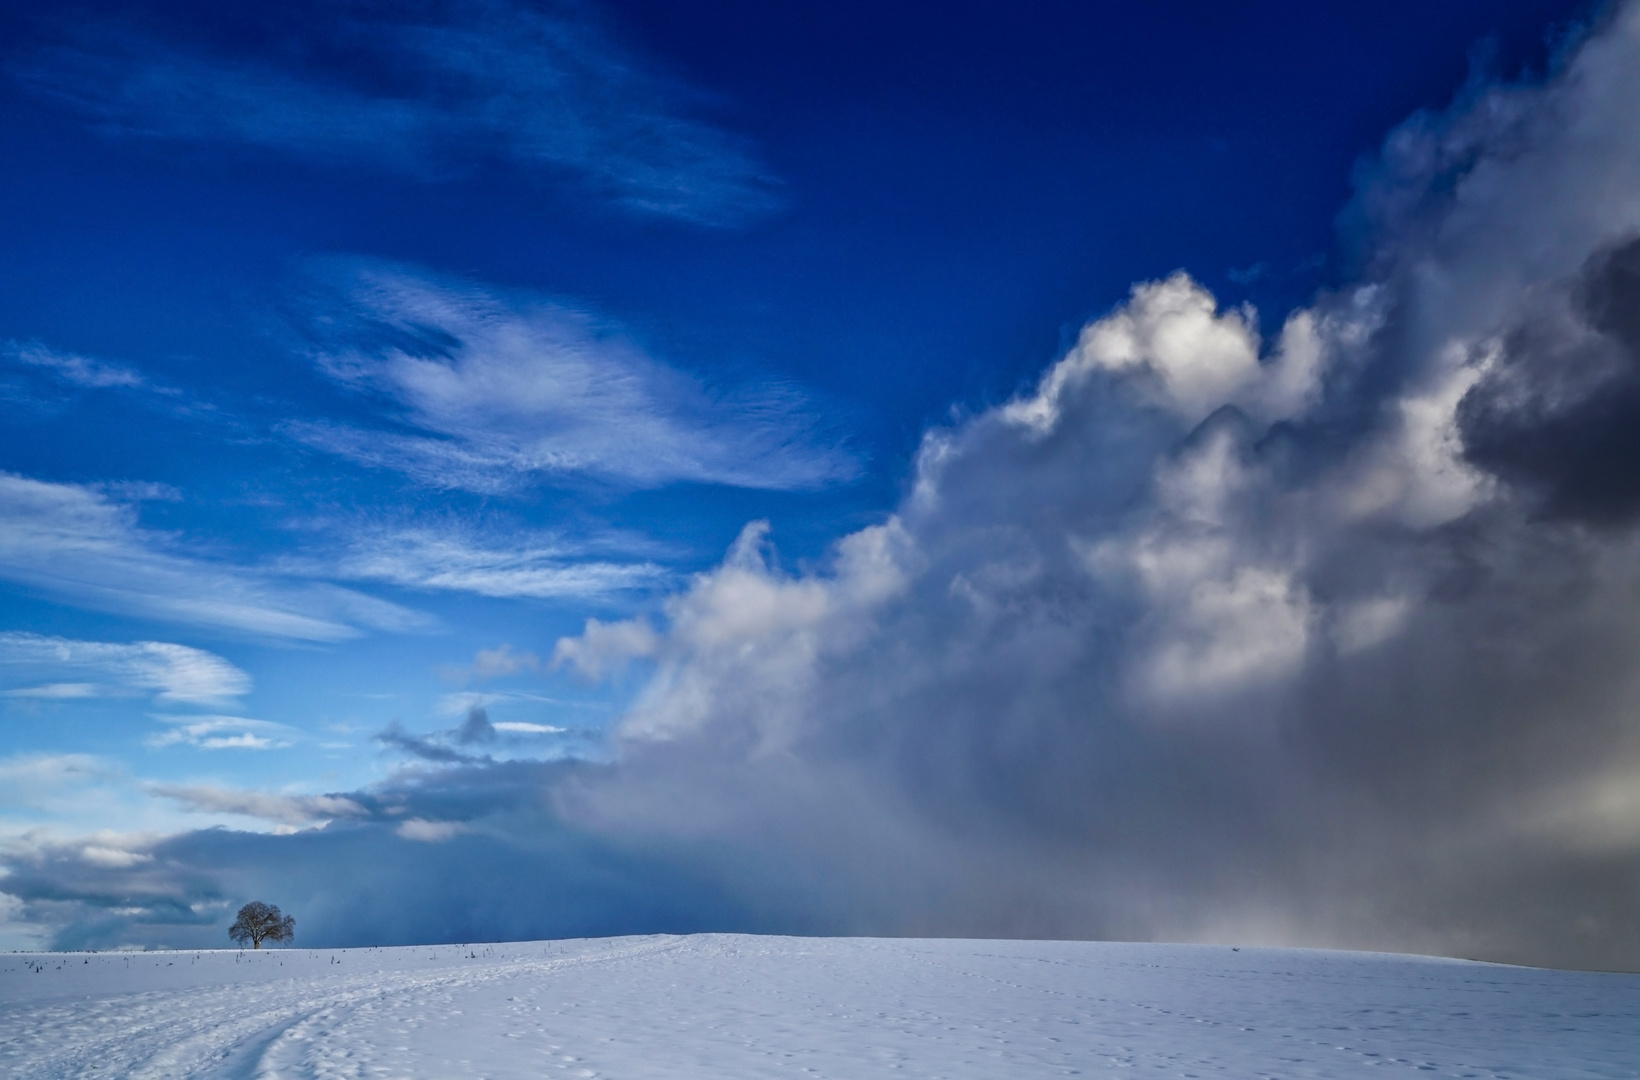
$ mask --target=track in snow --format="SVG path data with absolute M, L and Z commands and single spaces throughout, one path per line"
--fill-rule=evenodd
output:
M 712 1077 L 1036 1077 L 1124 1073 L 1192 1077 L 1640 1077 L 1640 976 L 1548 971 L 1423 958 L 1294 950 L 1056 942 L 793 938 L 705 935 L 492 945 L 247 953 L 19 954 L 0 956 L 0 1075 L 22 1078 L 98 1077 L 169 1078 Z

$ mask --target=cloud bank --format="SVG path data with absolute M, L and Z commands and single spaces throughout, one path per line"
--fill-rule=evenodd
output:
M 1633 660 L 1640 637 L 1640 470 L 1631 433 L 1639 429 L 1640 5 L 1616 8 L 1541 82 L 1473 87 L 1447 112 L 1413 117 L 1362 175 L 1350 217 L 1372 237 L 1362 280 L 1318 298 L 1267 335 L 1250 309 L 1225 310 L 1186 274 L 1141 284 L 1015 399 L 924 436 L 905 501 L 884 521 L 839 540 L 829 565 L 796 574 L 778 569 L 762 524 L 649 618 L 589 625 L 559 646 L 553 661 L 598 679 L 627 666 L 642 683 L 605 764 L 496 761 L 466 750 L 461 731 L 421 744 L 420 763 L 355 801 L 363 816 L 283 838 L 194 833 L 155 842 L 128 868 L 53 849 L 28 855 L 0 885 L 68 944 L 167 933 L 199 904 L 280 878 L 319 914 L 303 923 L 333 941 L 460 939 L 478 925 L 497 936 L 634 927 L 1233 940 L 1404 949 L 1589 967 L 1640 967 L 1640 683 Z M 427 905 L 373 929 L 347 913 L 412 878 Z M 106 915 L 122 881 L 148 889 L 174 916 L 119 920 Z M 324 867 L 370 864 L 369 882 L 336 886 Z
M 483 160 L 502 161 L 546 180 L 562 180 L 627 213 L 709 226 L 739 226 L 776 210 L 778 189 L 743 142 L 699 117 L 705 96 L 656 72 L 579 4 L 528 5 L 501 0 L 438 0 L 414 5 L 296 4 L 235 18 L 199 18 L 158 5 L 122 5 L 113 13 L 78 12 L 73 25 L 50 24 L 32 47 L 13 53 L 5 67 L 26 89 L 69 108 L 111 136 L 244 148 L 324 163 L 361 163 L 423 179 L 441 179 Z

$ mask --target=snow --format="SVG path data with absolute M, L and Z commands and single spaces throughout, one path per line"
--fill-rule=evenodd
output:
M 1640 976 L 1543 970 L 1430 958 L 1281 949 L 1073 942 L 810 938 L 704 935 L 383 949 L 0 954 L 0 1074 L 7 1077 L 434 1078 L 448 1077 L 803 1078 L 946 1077 L 1025 1078 L 1126 1073 L 1160 1077 L 1640 1077 Z

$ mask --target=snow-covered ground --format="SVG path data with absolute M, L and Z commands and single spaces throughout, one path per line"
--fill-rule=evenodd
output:
M 0 955 L 0 1077 L 710 1077 L 981 1077 L 999 1080 L 1139 1071 L 1142 1076 L 1335 1077 L 1411 1074 L 1458 1077 L 1640 1077 L 1640 976 L 1538 970 L 1439 959 L 1281 949 L 1021 941 L 834 939 L 707 935 L 386 949 Z

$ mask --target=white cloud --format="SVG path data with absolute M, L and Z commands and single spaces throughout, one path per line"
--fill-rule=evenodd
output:
M 463 823 L 444 821 L 431 821 L 419 818 L 412 818 L 402 822 L 395 831 L 403 838 L 419 842 L 434 843 L 444 842 L 469 830 Z
M 368 813 L 358 802 L 341 795 L 290 795 L 250 790 L 234 789 L 205 784 L 155 784 L 146 785 L 150 793 L 179 803 L 190 812 L 250 817 L 289 826 L 307 826 L 338 818 L 363 817 Z
M 62 804 L 65 791 L 106 782 L 119 774 L 119 769 L 101 758 L 83 754 L 34 754 L 0 758 L 0 808 L 13 809 L 20 807 L 38 808 Z
M 154 845 L 183 831 L 216 825 L 283 830 L 343 817 L 369 816 L 359 803 L 345 796 L 279 794 L 231 789 L 208 784 L 151 783 L 133 775 L 122 762 L 89 754 L 23 754 L 0 758 L 0 856 L 12 861 L 63 855 L 109 867 L 142 865 Z M 120 822 L 122 833 L 108 832 L 108 822 Z M 99 849 L 82 856 L 85 847 Z
M 488 678 L 503 677 L 521 672 L 539 670 L 540 660 L 531 652 L 516 653 L 510 645 L 504 643 L 496 648 L 477 652 L 470 670 L 471 675 L 476 678 Z
M 1336 494 L 1346 513 L 1361 516 L 1384 515 L 1421 529 L 1458 519 L 1492 493 L 1491 479 L 1465 461 L 1455 413 L 1460 402 L 1490 366 L 1490 353 L 1474 353 L 1456 344 L 1444 350 L 1425 376 L 1396 403 L 1390 428 L 1381 439 L 1358 455 L 1351 474 L 1342 478 Z
M 571 638 L 560 639 L 555 646 L 552 663 L 556 666 L 567 664 L 593 680 L 603 678 L 609 671 L 620 668 L 633 659 L 654 657 L 659 650 L 662 641 L 646 620 L 641 618 L 608 623 L 589 617 L 581 634 Z
M 88 843 L 79 848 L 79 857 L 86 862 L 98 867 L 122 869 L 145 863 L 152 862 L 153 856 L 145 852 L 139 852 L 92 843 Z
M 24 699 L 29 698 L 45 700 L 68 700 L 90 698 L 101 696 L 100 688 L 95 685 L 87 683 L 49 683 L 0 691 L 0 697 L 20 698 Z
M 518 721 L 500 721 L 492 723 L 492 727 L 497 731 L 503 733 L 532 735 L 553 734 L 561 734 L 565 732 L 565 728 L 537 723 Z
M 1163 281 L 1135 284 L 1127 304 L 1084 328 L 1075 347 L 1047 371 L 1033 394 L 1012 401 L 1002 411 L 1002 417 L 1045 434 L 1058 424 L 1064 407 L 1097 372 L 1124 376 L 1146 397 L 1193 425 L 1221 406 L 1237 404 L 1269 420 L 1292 416 L 1313 402 L 1319 389 L 1323 331 L 1330 323 L 1313 311 L 1296 312 L 1283 329 L 1273 354 L 1261 364 L 1256 315 L 1249 306 L 1220 314 L 1215 298 L 1181 270 Z
M 907 582 L 908 538 L 898 520 L 857 532 L 839 544 L 835 577 L 788 577 L 769 567 L 763 551 L 768 523 L 748 524 L 718 570 L 696 576 L 689 590 L 668 600 L 665 610 L 670 624 L 664 634 L 655 632 L 643 618 L 608 624 L 589 619 L 581 636 L 559 640 L 553 662 L 571 665 L 596 678 L 632 658 L 654 659 L 658 668 L 646 692 L 621 723 L 627 738 L 666 740 L 695 734 L 728 716 L 751 712 L 764 750 L 776 750 L 792 732 L 787 723 L 819 691 L 818 665 L 832 655 L 847 655 L 869 632 L 873 609 L 901 594 Z M 737 704 L 727 712 L 722 709 L 730 698 Z
M 357 636 L 366 628 L 404 631 L 426 627 L 428 619 L 405 608 L 331 585 L 295 581 L 188 550 L 175 537 L 141 527 L 135 508 L 93 487 L 41 481 L 0 472 L 0 577 L 93 608 L 179 623 L 232 629 L 263 636 L 327 642 Z
M 300 734 L 285 725 L 247 718 L 221 715 L 185 716 L 158 715 L 154 718 L 170 725 L 166 731 L 149 737 L 146 745 L 157 749 L 179 744 L 207 750 L 232 749 L 262 750 L 288 748 Z
M 1280 570 L 1240 565 L 1226 577 L 1197 581 L 1166 615 L 1160 642 L 1154 647 L 1142 674 L 1148 696 L 1163 701 L 1184 697 L 1200 699 L 1244 685 L 1270 682 L 1295 672 L 1303 660 L 1309 637 L 1310 601 L 1302 585 Z
M 74 354 L 53 350 L 37 342 L 6 342 L 0 349 L 0 354 L 16 363 L 44 370 L 63 382 L 82 387 L 99 389 L 116 388 L 136 389 L 146 386 L 147 382 L 141 374 L 131 368 Z
M 619 562 L 587 557 L 586 551 L 549 534 L 508 533 L 448 526 L 356 529 L 349 531 L 342 553 L 325 564 L 310 566 L 311 572 L 346 580 L 379 582 L 412 589 L 463 592 L 502 598 L 528 598 L 595 597 L 654 584 L 665 576 L 664 568 L 651 562 Z
M 147 34 L 133 19 L 111 26 L 80 21 L 66 29 L 62 43 L 23 55 L 11 63 L 9 73 L 38 94 L 67 106 L 114 136 L 243 146 L 324 162 L 363 162 L 433 180 L 469 168 L 474 161 L 502 159 L 544 178 L 565 181 L 630 213 L 717 226 L 742 224 L 777 208 L 774 186 L 742 142 L 679 107 L 697 94 L 646 71 L 644 61 L 616 43 L 598 20 L 568 10 L 489 0 L 434 9 L 353 9 L 330 16 L 307 8 L 277 33 L 301 44 L 254 58 L 196 44 L 181 45 Z M 360 70 L 395 85 L 391 92 L 371 87 Z M 345 52 L 349 66 L 326 69 L 325 57 Z
M 9 681 L 52 680 L 5 691 L 6 696 L 62 699 L 153 694 L 159 702 L 217 705 L 248 694 L 253 686 L 250 675 L 213 653 L 172 643 L 145 641 L 126 644 L 84 641 L 26 633 L 0 633 L 0 676 Z
M 536 693 L 521 691 L 464 691 L 441 696 L 436 708 L 436 715 L 446 719 L 457 719 L 467 716 L 473 709 L 486 709 L 490 706 L 502 704 L 542 705 L 567 708 L 584 706 L 584 704 Z M 535 731 L 559 731 L 563 729 L 542 725 L 509 722 L 492 724 L 496 730 Z
M 799 394 L 779 386 L 715 397 L 692 378 L 653 359 L 614 329 L 580 311 L 534 296 L 506 296 L 466 283 L 432 280 L 398 267 L 338 262 L 331 267 L 338 295 L 314 320 L 317 364 L 344 385 L 385 395 L 402 409 L 399 420 L 421 430 L 410 435 L 314 421 L 290 422 L 283 430 L 300 442 L 374 466 L 393 468 L 432 486 L 497 493 L 534 481 L 589 476 L 642 487 L 684 481 L 773 489 L 813 488 L 853 478 L 858 465 L 848 453 L 819 440 Z

